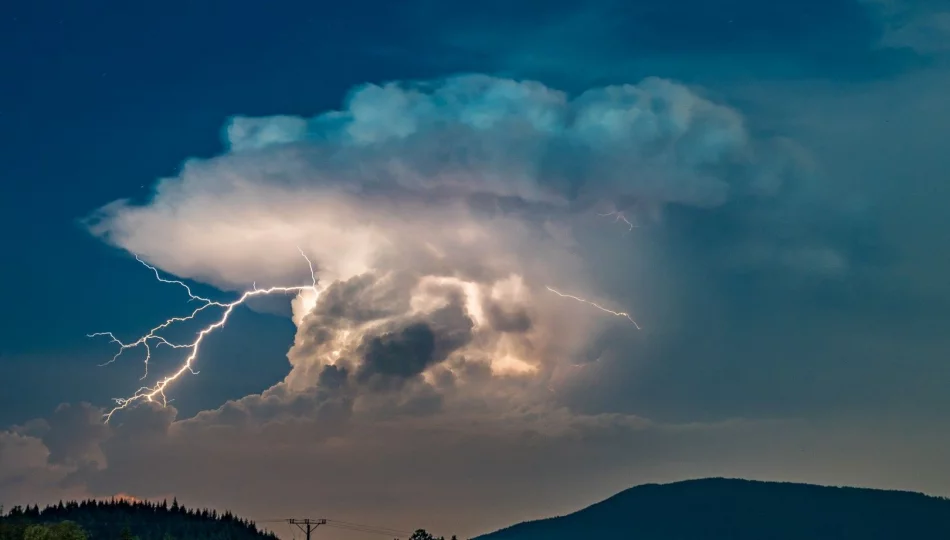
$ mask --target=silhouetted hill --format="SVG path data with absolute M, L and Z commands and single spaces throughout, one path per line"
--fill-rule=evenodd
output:
M 80 525 L 89 540 L 129 540 L 133 537 L 143 540 L 276 540 L 276 536 L 258 530 L 254 523 L 237 517 L 229 512 L 219 514 L 215 511 L 188 509 L 174 501 L 170 506 L 166 503 L 132 502 L 124 500 L 102 501 L 90 501 L 62 503 L 41 509 L 35 506 L 26 508 L 16 507 L 0 518 L 0 540 L 23 540 L 27 530 L 31 525 L 70 522 Z M 54 532 L 52 540 L 64 535 Z
M 523 523 L 480 537 L 476 540 L 566 540 L 608 538 L 627 538 L 639 540 L 764 540 L 807 540 L 840 539 L 881 540 L 950 539 L 950 500 L 907 492 L 725 479 L 702 479 L 662 485 L 650 484 L 635 487 L 570 515 Z

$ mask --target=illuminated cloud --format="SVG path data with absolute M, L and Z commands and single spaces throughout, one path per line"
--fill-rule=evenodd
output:
M 209 160 L 186 162 L 179 177 L 161 180 L 150 203 L 140 207 L 121 200 L 103 208 L 90 222 L 93 232 L 178 276 L 207 280 L 221 286 L 240 287 L 302 277 L 296 245 L 313 257 L 324 280 L 347 279 L 366 271 L 400 265 L 386 260 L 422 258 L 419 264 L 454 266 L 453 270 L 474 271 L 477 265 L 504 273 L 525 263 L 512 261 L 520 243 L 536 241 L 545 220 L 562 225 L 578 212 L 622 210 L 649 220 L 667 203 L 711 207 L 753 193 L 752 185 L 773 156 L 758 156 L 737 111 L 706 99 L 675 82 L 649 78 L 638 84 L 592 89 L 574 97 L 535 82 L 470 75 L 426 83 L 366 85 L 352 91 L 344 109 L 311 117 L 232 118 L 226 130 L 229 153 Z M 548 257 L 542 244 L 531 259 Z
M 304 405 L 297 397 L 318 393 L 305 407 L 319 407 L 333 399 L 357 411 L 434 415 L 455 419 L 466 410 L 486 410 L 488 418 L 501 412 L 555 410 L 552 393 L 589 357 L 596 337 L 637 308 L 612 307 L 588 276 L 596 263 L 585 249 L 592 244 L 606 245 L 602 232 L 614 214 L 628 223 L 657 224 L 669 205 L 703 210 L 741 201 L 769 201 L 809 173 L 807 155 L 786 139 L 752 141 L 740 113 L 675 82 L 651 77 L 637 84 L 593 88 L 574 96 L 536 82 L 468 74 L 435 81 L 361 86 L 350 92 L 343 109 L 309 117 L 232 118 L 226 129 L 227 153 L 208 160 L 187 162 L 178 177 L 161 180 L 146 205 L 116 200 L 89 219 L 91 231 L 167 272 L 228 288 L 302 284 L 309 281 L 299 250 L 314 263 L 319 293 L 305 289 L 292 301 L 297 337 L 288 357 L 293 368 L 284 381 L 239 408 L 273 410 L 279 401 L 292 411 Z M 759 238 L 758 254 L 742 264 L 771 264 L 835 270 L 845 264 L 832 248 L 769 243 Z

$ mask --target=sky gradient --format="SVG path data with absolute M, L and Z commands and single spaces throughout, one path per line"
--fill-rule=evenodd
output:
M 0 86 L 0 228 L 4 235 L 0 288 L 7 305 L 0 328 L 0 505 L 126 493 L 143 498 L 172 496 L 261 519 L 305 515 L 471 536 L 529 518 L 564 513 L 638 483 L 704 476 L 730 476 L 909 489 L 950 496 L 948 381 L 948 185 L 950 125 L 950 12 L 942 2 L 925 0 L 700 1 L 451 3 L 414 0 L 405 3 L 171 2 L 150 9 L 113 2 L 16 2 L 0 20 L 0 55 L 7 83 Z M 320 298 L 285 296 L 236 309 L 226 328 L 207 339 L 196 368 L 168 389 L 169 407 L 134 406 L 103 425 L 101 414 L 141 385 L 142 356 L 134 350 L 106 367 L 116 347 L 86 334 L 108 331 L 129 340 L 194 307 L 181 287 L 160 283 L 133 255 L 188 283 L 196 295 L 225 302 L 254 286 L 307 285 L 312 277 L 298 247 L 314 261 L 320 282 Z M 549 286 L 631 314 L 643 328 L 546 290 Z M 181 355 L 158 348 L 147 383 L 175 369 Z M 636 226 L 602 215 L 618 210 Z M 168 337 L 185 340 L 194 325 Z

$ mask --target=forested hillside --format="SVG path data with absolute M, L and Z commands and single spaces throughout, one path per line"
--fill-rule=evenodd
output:
M 169 503 L 132 502 L 125 500 L 99 501 L 89 501 L 61 503 L 41 509 L 37 507 L 14 507 L 0 518 L 0 540 L 145 540 L 276 540 L 275 535 L 259 530 L 253 522 L 239 518 L 228 512 L 219 514 L 213 510 L 187 509 L 176 501 Z

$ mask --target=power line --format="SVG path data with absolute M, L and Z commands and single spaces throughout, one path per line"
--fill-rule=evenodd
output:
M 349 526 L 382 532 L 389 534 L 395 534 L 399 536 L 407 536 L 411 534 L 411 532 L 388 527 L 386 527 L 349 522 L 340 520 L 328 519 L 328 525 L 333 526 Z
M 341 529 L 364 532 L 374 534 L 380 534 L 384 535 L 389 536 L 393 535 L 400 536 L 400 533 L 396 533 L 392 531 L 388 531 L 369 528 L 350 526 L 351 525 L 333 524 L 329 524 L 329 526 L 334 528 Z
M 327 524 L 327 519 L 319 519 L 313 520 L 309 518 L 299 519 L 290 518 L 286 520 L 290 525 L 295 525 L 306 534 L 306 540 L 311 540 L 311 534 L 318 526 Z
M 408 538 L 412 533 L 408 531 L 392 528 L 324 518 L 317 519 L 307 518 L 284 518 L 280 519 L 270 519 L 256 520 L 255 523 L 286 523 L 292 526 L 296 526 L 307 535 L 306 540 L 311 540 L 310 535 L 317 527 L 322 525 L 338 529 L 397 538 Z
M 406 537 L 407 535 L 390 531 L 368 528 L 349 526 L 350 525 L 332 524 L 327 524 L 330 526 L 339 529 L 378 535 L 397 539 Z

